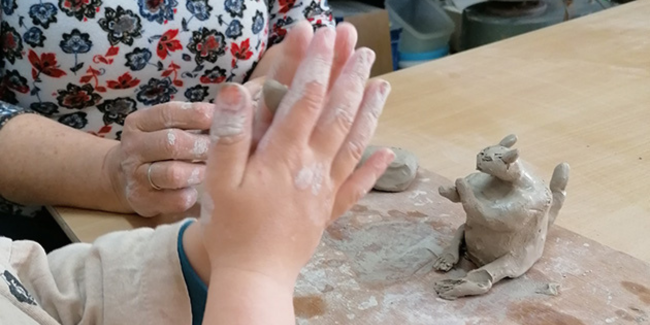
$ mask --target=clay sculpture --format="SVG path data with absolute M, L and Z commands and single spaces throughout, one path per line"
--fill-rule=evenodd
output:
M 400 148 L 395 148 L 391 147 L 390 149 L 395 153 L 395 158 L 384 173 L 377 181 L 373 188 L 378 191 L 391 192 L 402 192 L 409 188 L 417 176 L 418 164 L 418 158 L 412 153 Z M 381 148 L 377 146 L 368 146 L 365 151 L 358 165 L 364 164 L 367 159 L 371 157 L 374 152 Z
M 485 148 L 477 156 L 477 167 L 478 172 L 457 180 L 454 186 L 439 188 L 439 194 L 453 202 L 462 204 L 467 216 L 466 223 L 457 230 L 451 243 L 434 262 L 433 267 L 440 271 L 448 271 L 457 264 L 462 250 L 470 260 L 479 267 L 460 279 L 445 279 L 435 283 L 434 288 L 441 298 L 452 300 L 460 297 L 485 294 L 491 289 L 494 284 L 505 278 L 516 278 L 526 273 L 543 254 L 548 229 L 554 222 L 565 200 L 569 173 L 569 165 L 565 163 L 558 165 L 555 169 L 548 188 L 519 158 L 519 150 L 510 148 L 518 141 L 516 135 L 509 135 L 497 145 Z
M 400 192 L 406 190 L 412 183 L 417 176 L 418 162 L 417 158 L 414 154 L 399 148 L 391 148 L 395 154 L 395 158 L 388 168 L 375 184 L 374 189 L 379 191 L 392 192 Z M 262 90 L 264 102 L 269 111 L 274 114 L 288 90 L 288 87 L 272 79 L 267 79 L 264 84 Z M 369 146 L 364 152 L 360 164 L 364 163 L 374 152 L 381 147 Z

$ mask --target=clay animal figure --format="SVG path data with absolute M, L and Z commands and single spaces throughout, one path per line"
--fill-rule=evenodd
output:
M 528 168 L 519 158 L 519 150 L 510 148 L 518 141 L 516 135 L 509 135 L 497 145 L 485 148 L 477 156 L 477 172 L 456 181 L 454 186 L 439 188 L 439 194 L 453 202 L 462 204 L 467 216 L 465 224 L 457 230 L 451 243 L 434 262 L 434 269 L 447 272 L 458 263 L 462 251 L 479 268 L 471 271 L 462 279 L 444 279 L 435 283 L 433 287 L 441 298 L 452 300 L 460 297 L 486 294 L 494 284 L 505 278 L 516 278 L 527 272 L 542 256 L 548 229 L 554 222 L 565 200 L 570 166 L 564 162 L 555 168 L 549 187 Z
M 417 157 L 412 153 L 399 148 L 391 148 L 395 154 L 395 158 L 381 177 L 379 178 L 374 187 L 375 190 L 389 192 L 401 192 L 407 190 L 417 176 L 418 162 Z M 262 90 L 264 102 L 272 114 L 275 114 L 282 100 L 288 91 L 288 87 L 272 79 L 267 79 L 264 84 Z M 374 152 L 381 147 L 369 146 L 364 152 L 360 164 L 363 164 Z

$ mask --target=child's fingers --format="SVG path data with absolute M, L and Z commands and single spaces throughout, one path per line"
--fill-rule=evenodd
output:
M 332 165 L 331 174 L 332 179 L 339 184 L 345 180 L 352 172 L 360 160 L 364 150 L 370 141 L 375 131 L 378 120 L 390 91 L 390 84 L 383 80 L 372 80 L 367 86 L 361 106 L 353 125 L 347 137 L 341 146 Z
M 300 65 L 289 90 L 276 113 L 267 137 L 262 140 L 262 148 L 265 141 L 277 136 L 283 139 L 282 141 L 290 141 L 307 143 L 311 134 L 313 127 L 321 112 L 325 98 L 334 55 L 334 49 L 335 31 L 328 28 L 321 28 L 316 33 L 307 51 L 307 56 Z
M 366 85 L 375 56 L 373 51 L 367 48 L 363 48 L 356 51 L 352 56 L 343 69 L 338 79 L 330 92 L 327 103 L 314 130 L 311 140 L 312 147 L 317 148 L 326 156 L 334 158 L 336 153 L 340 148 L 343 142 L 349 134 L 363 98 Z
M 395 155 L 390 149 L 384 148 L 376 152 L 358 169 L 345 181 L 338 191 L 332 216 L 330 222 L 334 222 L 339 217 L 353 206 L 370 191 L 389 165 L 394 159 Z
M 232 84 L 222 87 L 215 101 L 215 109 L 213 123 L 210 131 L 211 145 L 208 155 L 206 181 L 211 184 L 215 183 L 236 186 L 240 184 L 247 165 L 252 135 L 252 101 L 250 95 L 243 86 L 236 84 Z
M 328 89 L 331 89 L 338 78 L 339 75 L 350 58 L 353 54 L 358 40 L 358 36 L 356 28 L 351 23 L 343 22 L 338 24 L 336 28 L 337 34 L 335 48 L 335 55 Z

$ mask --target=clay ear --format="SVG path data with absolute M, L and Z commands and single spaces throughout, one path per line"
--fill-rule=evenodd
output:
M 517 141 L 517 136 L 513 134 L 510 134 L 500 141 L 499 145 L 509 148 L 513 146 Z
M 500 158 L 507 164 L 511 164 L 515 162 L 518 159 L 519 155 L 519 150 L 517 149 L 512 149 L 503 154 L 504 155 Z

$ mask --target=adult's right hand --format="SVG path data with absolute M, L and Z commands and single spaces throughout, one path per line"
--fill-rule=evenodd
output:
M 115 193 L 127 210 L 149 218 L 161 214 L 173 214 L 185 212 L 197 202 L 198 193 L 195 187 L 204 181 L 205 165 L 209 143 L 209 136 L 201 133 L 210 129 L 214 112 L 214 105 L 209 103 L 194 103 L 170 102 L 134 112 L 126 118 L 123 130 L 121 143 L 115 146 L 107 156 L 106 167 Z

